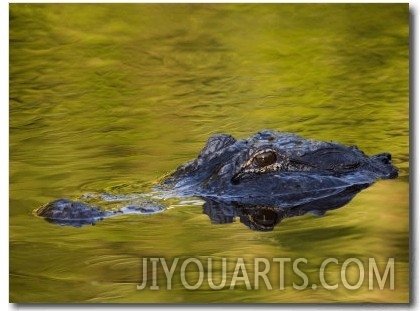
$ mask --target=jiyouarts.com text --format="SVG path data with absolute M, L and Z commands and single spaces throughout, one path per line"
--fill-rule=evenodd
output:
M 361 260 L 357 258 L 350 258 L 338 260 L 337 258 L 327 258 L 315 265 L 311 265 L 306 258 L 254 258 L 250 259 L 244 258 L 177 258 L 168 259 L 156 257 L 157 258 L 141 258 L 142 278 L 137 285 L 137 290 L 147 289 L 152 290 L 158 290 L 162 289 L 171 290 L 175 286 L 181 286 L 189 290 L 197 290 L 204 286 L 213 290 L 244 288 L 248 290 L 258 290 L 262 288 L 269 290 L 283 290 L 287 289 L 302 290 L 308 289 L 316 290 L 320 288 L 328 290 L 335 290 L 339 288 L 344 288 L 348 290 L 356 290 L 364 286 L 369 290 L 380 289 L 394 290 L 395 280 L 394 258 L 390 258 L 377 262 L 374 257 Z

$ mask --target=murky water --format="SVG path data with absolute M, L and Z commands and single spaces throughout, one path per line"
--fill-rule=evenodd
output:
M 15 302 L 398 302 L 407 302 L 409 297 L 409 190 L 408 5 L 343 5 L 230 5 L 190 4 L 168 5 L 66 5 L 10 4 L 10 301 Z M 195 157 L 211 134 L 225 132 L 242 139 L 264 128 L 293 132 L 307 138 L 337 141 L 347 145 L 356 145 L 368 154 L 389 151 L 400 171 L 399 179 L 379 182 L 358 194 L 349 204 L 322 217 L 308 215 L 287 219 L 271 232 L 252 231 L 239 221 L 224 225 L 214 225 L 196 202 L 169 202 L 173 207 L 162 213 L 149 216 L 130 215 L 108 219 L 96 225 L 79 228 L 55 226 L 32 216 L 32 209 L 55 199 L 65 197 L 73 199 L 87 193 L 109 192 L 127 194 L 145 189 L 182 163 Z M 209 287 L 206 273 L 203 285 L 194 290 L 186 288 L 180 265 L 190 258 L 200 260 L 208 273 L 207 258 L 213 259 L 215 284 L 220 282 L 222 258 L 227 259 L 226 286 L 217 291 Z M 160 260 L 156 270 L 157 290 L 150 289 L 153 272 L 149 261 L 149 282 L 143 290 L 136 289 L 143 279 L 142 258 L 165 258 L 169 266 L 174 258 L 180 258 L 169 290 Z M 389 277 L 382 291 L 375 280 L 373 289 L 369 289 L 368 258 L 374 258 L 382 274 L 389 258 L 394 258 L 394 290 Z M 261 277 L 259 289 L 255 287 L 254 258 L 266 258 L 272 266 L 267 275 L 273 289 L 268 290 Z M 356 285 L 361 270 L 366 272 L 358 289 L 347 289 L 340 279 L 340 268 L 348 258 L 357 258 L 363 265 L 363 270 L 353 261 L 347 271 L 348 284 Z M 237 258 L 243 258 L 250 281 L 251 290 L 242 281 L 230 290 Z M 326 283 L 340 285 L 333 291 L 320 286 L 319 267 L 326 258 L 336 258 L 339 264 L 328 263 Z M 194 284 L 200 280 L 197 262 L 191 262 L 185 270 L 187 283 Z M 298 266 L 307 276 L 309 286 L 297 290 L 293 285 L 302 285 L 304 279 L 293 271 L 292 264 L 298 257 L 307 259 Z M 279 264 L 274 258 L 288 258 L 284 271 L 284 289 L 279 289 Z

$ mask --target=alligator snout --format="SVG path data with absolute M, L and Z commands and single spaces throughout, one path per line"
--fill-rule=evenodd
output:
M 381 153 L 371 157 L 373 167 L 374 167 L 379 174 L 380 178 L 389 179 L 393 179 L 398 177 L 398 169 L 394 166 L 392 164 L 392 157 L 390 153 Z

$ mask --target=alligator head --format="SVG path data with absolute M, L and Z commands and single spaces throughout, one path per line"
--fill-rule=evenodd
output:
M 306 140 L 296 135 L 265 130 L 248 139 L 236 140 L 231 135 L 223 134 L 211 136 L 206 145 L 196 159 L 181 166 L 156 187 L 160 192 L 159 198 L 197 196 L 202 198 L 205 202 L 203 210 L 214 223 L 232 222 L 235 217 L 239 217 L 242 222 L 254 230 L 271 230 L 283 219 L 310 213 L 321 215 L 328 210 L 338 208 L 346 204 L 360 191 L 371 185 L 378 179 L 391 179 L 397 177 L 398 171 L 391 163 L 391 154 L 383 153 L 369 157 L 354 146 L 347 147 L 338 143 Z M 137 198 L 129 196 L 122 200 L 126 206 L 113 210 L 106 210 L 80 202 L 63 199 L 53 201 L 35 210 L 34 214 L 58 225 L 82 226 L 95 223 L 105 218 L 126 214 L 150 214 L 164 210 L 163 206 L 154 201 L 144 200 L 146 194 Z M 112 196 L 101 194 L 104 203 L 114 200 Z
M 181 166 L 163 182 L 163 188 L 175 190 L 186 195 L 194 195 L 221 198 L 255 200 L 255 204 L 267 203 L 271 199 L 282 198 L 286 201 L 300 197 L 304 200 L 309 194 L 325 192 L 329 195 L 338 189 L 356 185 L 369 185 L 378 179 L 390 179 L 398 177 L 398 169 L 391 164 L 391 154 L 383 153 L 372 156 L 367 156 L 355 146 L 348 147 L 338 143 L 303 139 L 299 135 L 266 130 L 258 133 L 248 139 L 238 140 L 227 134 L 218 134 L 209 138 L 206 145 L 196 159 Z

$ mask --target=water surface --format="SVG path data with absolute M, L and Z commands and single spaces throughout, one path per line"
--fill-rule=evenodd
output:
M 409 279 L 408 4 L 369 5 L 365 4 L 260 5 L 250 4 L 136 4 L 129 5 L 105 4 L 10 4 L 10 301 L 16 302 L 407 302 L 409 297 Z M 238 221 L 225 225 L 214 225 L 196 202 L 170 201 L 168 211 L 150 216 L 126 216 L 109 219 L 92 226 L 77 228 L 55 226 L 32 216 L 34 208 L 58 198 L 77 198 L 86 193 L 106 192 L 124 194 L 142 191 L 184 162 L 196 157 L 210 135 L 225 132 L 242 139 L 264 128 L 296 133 L 304 137 L 356 145 L 369 155 L 385 151 L 392 153 L 394 162 L 400 171 L 399 179 L 382 181 L 363 191 L 349 204 L 322 217 L 308 215 L 287 219 L 271 232 L 252 231 Z M 230 266 L 242 257 L 251 273 L 254 258 L 307 258 L 301 269 L 307 274 L 310 284 L 319 283 L 318 266 L 327 258 L 337 258 L 341 265 L 347 258 L 357 258 L 365 264 L 373 257 L 382 268 L 389 258 L 395 258 L 395 289 L 369 290 L 367 277 L 358 290 L 347 290 L 339 280 L 339 265 L 330 265 L 330 283 L 340 283 L 337 291 L 323 288 L 296 290 L 292 283 L 302 284 L 302 279 L 287 268 L 284 291 L 277 287 L 278 264 L 270 270 L 274 289 L 247 289 L 243 283 L 229 291 L 233 270 L 228 270 L 228 285 L 220 290 L 212 290 L 207 283 L 195 290 L 187 290 L 176 273 L 171 290 L 167 290 L 163 270 L 158 271 L 161 290 L 135 290 L 142 279 L 142 258 L 184 259 L 192 257 L 202 261 L 228 259 Z M 192 285 L 198 278 L 192 264 L 187 276 Z

